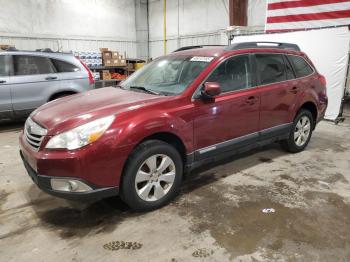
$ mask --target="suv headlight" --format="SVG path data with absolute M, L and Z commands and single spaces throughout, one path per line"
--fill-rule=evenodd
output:
M 73 129 L 62 133 L 55 136 L 50 139 L 45 148 L 52 149 L 65 149 L 72 150 L 80 148 L 93 142 L 97 140 L 101 137 L 111 124 L 115 118 L 115 116 L 110 116 L 101 118 L 85 124 L 77 127 Z

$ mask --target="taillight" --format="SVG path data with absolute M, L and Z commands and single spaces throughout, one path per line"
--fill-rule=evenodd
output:
M 326 86 L 327 82 L 326 83 L 326 78 L 322 75 L 320 73 L 319 78 L 319 79 L 322 84 L 322 85 Z
M 88 73 L 89 82 L 91 85 L 95 83 L 93 75 L 91 71 L 83 61 L 77 57 L 76 57 L 87 71 Z

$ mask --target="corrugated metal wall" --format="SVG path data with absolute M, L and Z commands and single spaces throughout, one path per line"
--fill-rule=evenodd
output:
M 227 27 L 229 23 L 228 8 L 228 0 L 167 0 L 167 49 L 168 53 L 182 46 L 188 45 L 207 44 L 227 44 L 227 39 L 224 31 Z M 164 54 L 163 45 L 163 0 L 150 0 L 149 2 L 150 56 L 154 58 Z
M 136 57 L 135 1 L 131 0 L 52 0 L 48 1 L 36 0 L 0 0 L 1 11 L 0 22 L 0 44 L 13 44 L 19 49 L 31 50 L 35 49 L 48 47 L 54 50 L 67 51 L 97 51 L 101 47 L 106 47 L 123 52 L 127 52 L 129 57 Z
M 163 45 L 163 0 L 149 0 L 149 20 L 147 24 L 147 0 L 25 0 L 0 0 L 1 11 L 0 22 L 0 44 L 13 44 L 19 49 L 31 50 L 48 47 L 54 50 L 65 51 L 97 51 L 101 46 L 127 53 L 128 57 L 136 57 L 147 58 L 148 55 L 154 58 L 164 54 Z M 167 49 L 168 53 L 182 46 L 202 44 L 227 44 L 227 38 L 224 30 L 229 26 L 229 5 L 228 0 L 167 0 Z M 266 0 L 248 0 L 248 25 L 264 25 Z

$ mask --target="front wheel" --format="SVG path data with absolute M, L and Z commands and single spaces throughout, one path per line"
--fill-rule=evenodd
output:
M 312 134 L 313 128 L 313 117 L 310 111 L 306 110 L 301 110 L 296 117 L 293 123 L 291 131 L 288 139 L 281 142 L 282 147 L 286 150 L 293 153 L 297 153 L 298 152 L 303 151 L 308 144 L 310 140 Z
M 139 211 L 149 211 L 160 207 L 166 204 L 176 195 L 182 180 L 183 166 L 182 159 L 178 151 L 171 145 L 159 140 L 150 140 L 140 144 L 133 152 L 129 158 L 123 175 L 121 193 L 121 198 L 133 209 Z

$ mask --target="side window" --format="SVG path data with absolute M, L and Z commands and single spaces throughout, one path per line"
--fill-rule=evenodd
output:
M 279 54 L 256 54 L 257 73 L 260 80 L 260 84 L 263 85 L 279 82 L 283 81 L 287 79 L 286 74 L 285 66 L 283 58 L 283 56 Z
M 77 66 L 74 65 L 67 62 L 55 59 L 51 59 L 51 60 L 55 67 L 57 72 L 61 73 L 70 72 L 76 72 L 80 70 Z
M 0 55 L 0 77 L 3 76 L 7 76 L 8 74 L 8 66 L 6 62 L 8 62 L 5 60 L 7 60 L 5 55 Z
M 286 67 L 285 66 L 286 70 L 287 78 L 288 80 L 295 79 L 295 77 L 292 66 L 291 65 L 287 58 L 288 57 L 284 57 L 284 59 Z
M 16 55 L 13 56 L 14 66 L 14 74 L 19 76 L 20 75 L 29 75 L 46 74 L 55 73 L 55 69 L 49 58 L 36 56 Z
M 252 87 L 252 80 L 250 68 L 249 55 L 240 55 L 228 59 L 220 65 L 214 71 L 206 81 L 209 82 L 216 82 L 220 83 L 222 92 L 227 92 L 245 89 Z
M 305 60 L 305 59 L 299 56 L 295 56 L 289 55 L 288 58 L 291 62 L 292 64 L 297 78 L 306 76 L 312 74 L 313 70 L 310 66 Z

